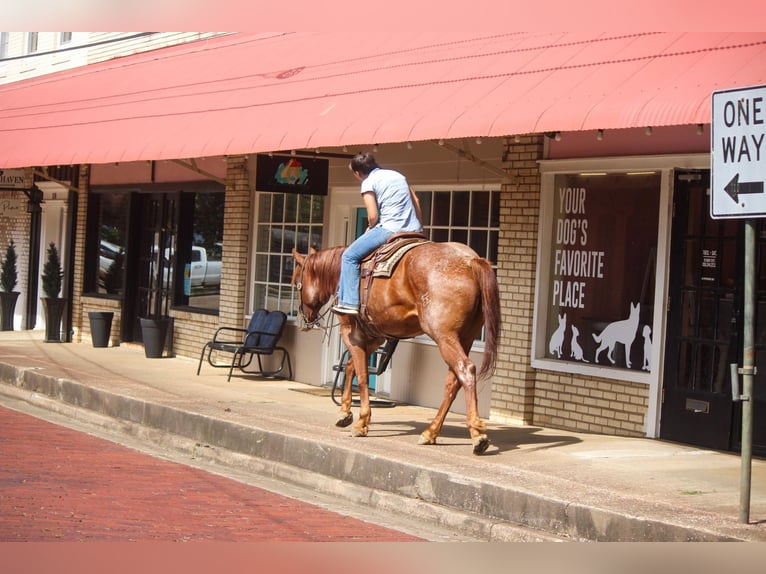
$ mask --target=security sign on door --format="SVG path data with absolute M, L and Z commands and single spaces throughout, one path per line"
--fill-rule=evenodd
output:
M 711 184 L 711 218 L 740 218 L 766 216 L 766 191 L 765 187 L 766 173 L 766 86 L 752 87 L 713 92 L 712 99 L 711 159 L 712 163 Z

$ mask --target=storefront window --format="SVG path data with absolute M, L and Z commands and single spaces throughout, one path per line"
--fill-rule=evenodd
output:
M 554 177 L 552 189 L 547 190 L 550 222 L 543 248 L 547 250 L 547 277 L 543 278 L 545 298 L 538 301 L 538 329 L 544 329 L 544 345 L 538 344 L 537 357 L 610 368 L 649 371 L 651 355 L 659 208 L 661 177 L 659 172 L 625 173 L 558 174 Z
M 178 303 L 201 309 L 218 311 L 220 300 L 223 249 L 223 229 L 225 192 L 195 192 L 183 194 L 182 213 L 189 197 L 193 197 L 193 207 L 191 211 L 191 222 L 182 216 L 179 222 L 179 258 L 183 254 L 183 275 L 182 300 Z M 187 233 L 190 225 L 191 236 Z
M 104 193 L 91 193 L 89 197 L 89 221 L 86 257 L 88 262 L 86 269 L 86 284 L 88 292 L 114 296 L 122 296 L 124 285 L 125 261 L 127 233 L 130 209 L 130 194 L 126 192 L 106 192 Z
M 290 316 L 297 316 L 297 297 L 293 297 L 293 289 L 291 282 L 293 267 L 292 249 L 296 248 L 300 253 L 307 254 L 310 246 L 320 250 L 322 243 L 322 228 L 324 213 L 324 196 L 288 193 L 270 193 L 260 192 L 258 198 L 255 246 L 255 259 L 254 308 L 280 309 Z

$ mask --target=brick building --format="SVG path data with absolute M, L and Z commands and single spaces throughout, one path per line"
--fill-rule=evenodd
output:
M 357 185 L 347 170 L 348 158 L 357 150 L 374 150 L 381 164 L 404 172 L 426 208 L 426 229 L 432 239 L 467 242 L 497 267 L 504 327 L 497 370 L 480 388 L 480 413 L 492 420 L 619 435 L 659 437 L 736 450 L 738 411 L 725 373 L 739 351 L 734 318 L 741 291 L 738 287 L 740 227 L 735 220 L 717 223 L 707 215 L 711 147 L 709 97 L 713 90 L 764 83 L 764 34 L 643 34 L 603 37 L 539 34 L 460 38 L 446 44 L 425 35 L 388 50 L 383 38 L 349 60 L 328 34 L 258 35 L 234 34 L 90 65 L 81 73 L 66 72 L 0 89 L 5 124 L 0 166 L 22 170 L 45 194 L 64 193 L 73 207 L 69 296 L 72 341 L 89 340 L 88 311 L 113 310 L 112 344 L 142 342 L 137 320 L 153 311 L 174 320 L 167 352 L 194 358 L 219 325 L 244 325 L 255 308 L 281 308 L 293 318 L 284 339 L 294 358 L 296 380 L 317 385 L 330 384 L 341 349 L 337 330 L 300 332 L 292 286 L 290 248 L 326 247 L 350 242 L 364 218 Z M 444 366 L 432 341 L 418 339 L 400 344 L 390 370 L 375 381 L 378 393 L 400 401 L 431 406 L 441 401 Z M 327 170 L 325 190 L 288 194 L 263 187 L 258 174 L 292 158 L 308 169 Z M 221 261 L 220 282 L 201 286 L 178 279 L 194 267 L 192 246 L 204 246 L 209 258 Z M 124 257 L 124 273 L 114 289 L 105 278 L 117 252 Z M 76 184 L 52 170 L 79 165 Z M 766 427 L 756 429 L 756 444 L 766 445 Z M 297 48 L 307 41 L 315 48 L 309 57 Z M 480 362 L 483 343 L 477 340 L 472 354 Z M 765 396 L 754 402 L 762 413 Z

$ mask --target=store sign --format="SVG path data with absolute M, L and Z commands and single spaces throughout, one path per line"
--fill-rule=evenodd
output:
M 712 218 L 731 218 L 762 217 L 766 215 L 766 85 L 746 88 L 713 92 L 712 99 L 711 159 L 711 198 L 710 209 Z
M 26 189 L 25 180 L 25 174 L 23 169 L 0 169 L 0 188 L 9 189 Z
M 328 195 L 329 163 L 326 159 L 260 154 L 257 156 L 256 179 L 256 191 L 321 195 Z

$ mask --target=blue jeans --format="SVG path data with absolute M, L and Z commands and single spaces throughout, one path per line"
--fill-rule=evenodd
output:
M 361 261 L 378 247 L 384 244 L 393 233 L 380 226 L 376 226 L 359 237 L 345 250 L 342 256 L 341 272 L 339 290 L 339 304 L 358 308 L 360 304 L 359 291 L 360 271 Z

